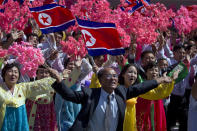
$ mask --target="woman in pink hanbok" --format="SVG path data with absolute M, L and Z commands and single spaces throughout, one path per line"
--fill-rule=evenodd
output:
M 31 98 L 26 101 L 26 106 L 28 118 L 29 126 L 30 131 L 55 131 L 57 128 L 56 117 L 55 113 L 53 97 L 54 95 L 54 90 L 51 88 L 46 94 L 39 96 L 35 98 Z M 44 66 L 40 66 L 37 71 L 37 75 L 36 79 L 42 79 L 50 76 L 49 72 L 48 71 Z

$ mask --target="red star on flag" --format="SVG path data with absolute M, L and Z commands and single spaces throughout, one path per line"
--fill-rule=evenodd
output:
M 48 17 L 46 17 L 42 16 L 41 19 L 42 19 L 44 23 L 48 23 L 49 24 L 48 20 L 47 22 Z
M 85 37 L 86 41 L 92 42 L 90 41 L 91 37 L 92 36 L 90 36 L 86 34 L 85 33 Z

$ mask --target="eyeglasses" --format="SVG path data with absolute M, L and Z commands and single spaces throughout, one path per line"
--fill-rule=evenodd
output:
M 117 80 L 118 76 L 117 74 L 103 74 L 103 77 L 104 75 L 106 79 L 109 79 L 116 78 Z

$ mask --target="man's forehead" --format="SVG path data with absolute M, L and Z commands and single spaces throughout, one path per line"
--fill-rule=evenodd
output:
M 160 59 L 159 63 L 167 63 L 169 62 L 165 59 L 161 60 Z
M 30 39 L 39 39 L 35 36 L 30 36 Z
M 154 66 L 154 67 L 148 69 L 148 70 L 152 70 L 159 69 L 159 67 L 158 66 Z
M 114 69 L 112 68 L 105 68 L 103 71 L 103 73 L 114 73 L 112 74 L 116 73 Z
M 147 57 L 151 57 L 149 56 L 154 57 L 154 54 L 150 53 L 148 53 L 144 56 Z

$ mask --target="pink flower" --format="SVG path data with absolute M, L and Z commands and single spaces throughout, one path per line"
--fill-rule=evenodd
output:
M 34 48 L 33 48 L 29 43 L 23 42 L 20 44 L 19 44 L 15 42 L 12 46 L 10 46 L 8 50 L 8 54 L 15 56 L 17 60 L 22 66 L 21 72 L 23 75 L 26 74 L 30 77 L 35 77 L 36 75 L 36 71 L 39 65 L 40 65 L 44 64 L 45 60 L 40 49 Z
M 183 33 L 182 32 L 186 34 L 190 33 L 192 29 L 192 18 L 190 18 L 188 10 L 184 6 L 180 6 L 182 7 L 177 11 L 176 17 L 174 19 L 176 28 L 179 30 L 179 34 Z
M 0 49 L 0 58 L 5 58 L 3 57 L 7 56 L 8 51 L 1 48 Z
M 80 37 L 78 41 L 74 38 L 70 36 L 69 36 L 67 41 L 66 42 L 64 41 L 61 42 L 63 52 L 64 52 L 70 56 L 71 56 L 72 59 L 76 59 L 79 55 L 81 58 L 85 56 L 87 52 L 85 46 L 85 45 L 81 38 Z

